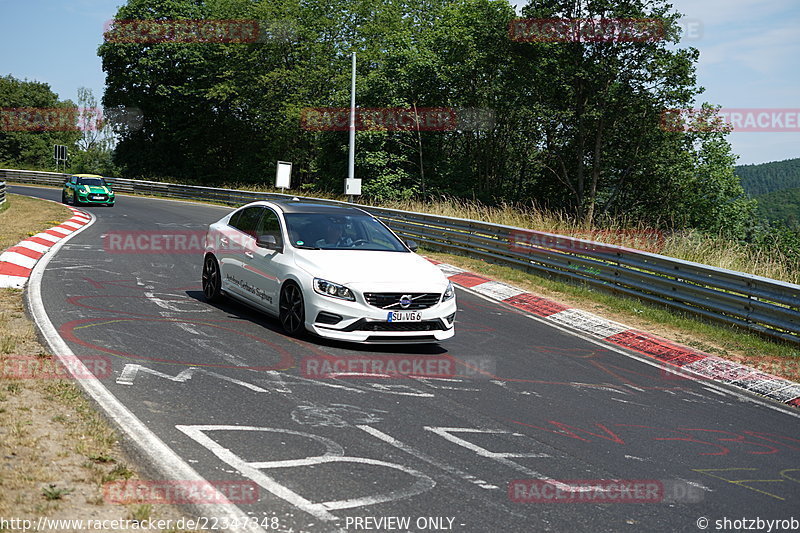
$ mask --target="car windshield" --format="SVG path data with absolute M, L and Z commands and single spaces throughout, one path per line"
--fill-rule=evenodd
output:
M 408 251 L 401 241 L 376 219 L 366 214 L 356 214 L 338 215 L 327 213 L 287 213 L 285 217 L 290 243 L 297 248 L 328 249 L 363 250 L 403 252 Z
M 106 182 L 101 178 L 82 177 L 77 180 L 78 185 L 97 186 L 106 186 Z

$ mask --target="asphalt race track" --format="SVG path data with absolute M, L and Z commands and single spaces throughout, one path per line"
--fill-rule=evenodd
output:
M 85 207 L 98 221 L 66 243 L 48 264 L 41 285 L 46 312 L 75 355 L 109 357 L 113 371 L 100 377 L 104 386 L 207 481 L 258 484 L 257 499 L 237 505 L 248 515 L 271 518 L 279 531 L 367 530 L 394 531 L 698 531 L 698 519 L 719 520 L 763 519 L 800 520 L 800 420 L 794 410 L 731 389 L 684 379 L 629 354 L 607 348 L 460 289 L 456 337 L 437 346 L 396 348 L 350 346 L 309 337 L 301 340 L 285 337 L 276 321 L 231 301 L 215 306 L 204 302 L 200 286 L 202 253 L 150 253 L 107 250 L 107 234 L 117 232 L 202 232 L 228 208 L 120 195 L 116 207 Z M 308 361 L 330 361 L 339 358 L 387 361 L 427 359 L 452 363 L 458 372 L 432 378 L 384 378 L 370 374 L 308 376 Z M 615 494 L 609 480 L 658 489 L 608 504 Z M 10 192 L 60 201 L 60 190 L 10 185 Z M 606 491 L 576 493 L 577 480 L 604 480 Z M 518 480 L 541 480 L 520 493 Z M 409 523 L 386 521 L 389 517 L 407 518 Z

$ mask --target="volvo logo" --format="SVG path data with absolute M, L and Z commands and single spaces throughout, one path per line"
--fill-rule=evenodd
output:
M 402 295 L 400 299 L 400 304 L 401 308 L 405 309 L 409 307 L 412 303 L 412 300 L 411 295 Z

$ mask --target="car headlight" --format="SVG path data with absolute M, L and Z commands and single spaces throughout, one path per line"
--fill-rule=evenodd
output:
M 314 278 L 313 285 L 315 292 L 330 297 L 351 301 L 355 301 L 355 297 L 350 289 L 339 284 L 333 283 L 323 279 L 318 278 Z
M 448 282 L 448 285 L 443 295 L 442 300 L 443 302 L 452 299 L 455 295 L 454 287 L 453 286 L 452 282 Z
M 108 194 L 110 197 L 114 196 L 114 192 L 109 190 Z

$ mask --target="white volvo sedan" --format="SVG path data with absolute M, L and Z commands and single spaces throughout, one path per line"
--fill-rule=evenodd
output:
M 241 207 L 210 226 L 206 238 L 201 287 L 207 300 L 213 302 L 227 295 L 279 319 L 285 331 L 293 336 L 308 330 L 325 338 L 364 343 L 427 343 L 441 341 L 453 336 L 456 308 L 455 289 L 437 267 L 415 253 L 416 245 L 411 241 L 405 243 L 379 220 L 357 208 L 320 205 L 298 201 L 276 202 L 259 201 Z

